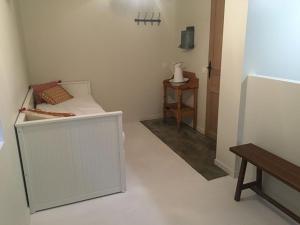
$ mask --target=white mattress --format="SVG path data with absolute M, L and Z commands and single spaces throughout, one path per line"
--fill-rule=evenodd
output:
M 55 105 L 45 104 L 47 103 L 40 104 L 36 106 L 36 108 L 41 110 L 53 112 L 73 113 L 77 115 L 86 115 L 91 114 L 104 113 L 105 112 L 101 106 L 94 100 L 92 96 L 88 95 L 89 96 L 74 97 L 74 98 L 59 104 Z

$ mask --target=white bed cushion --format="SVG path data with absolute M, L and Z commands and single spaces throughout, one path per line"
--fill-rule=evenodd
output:
M 36 106 L 36 108 L 41 110 L 53 112 L 68 113 L 73 113 L 77 115 L 87 115 L 92 114 L 103 113 L 105 112 L 101 106 L 94 100 L 92 96 L 88 95 L 87 96 L 75 97 L 62 103 L 55 105 L 45 104 L 47 103 L 40 104 Z

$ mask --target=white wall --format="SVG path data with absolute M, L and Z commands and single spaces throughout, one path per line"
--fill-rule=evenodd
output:
M 172 64 L 176 61 L 184 61 L 186 69 L 195 72 L 200 79 L 199 98 L 198 129 L 204 133 L 205 121 L 207 74 L 205 69 L 208 59 L 210 16 L 210 0 L 191 0 L 187 1 L 173 0 L 147 0 L 139 1 L 131 0 L 127 1 L 121 0 L 89 1 L 83 2 L 79 0 L 47 1 L 30 0 L 20 1 L 22 20 L 30 73 L 30 83 L 36 83 L 56 79 L 70 80 L 79 79 L 88 79 L 92 81 L 93 94 L 106 110 L 124 110 L 126 120 L 137 120 L 161 116 L 162 108 L 162 80 L 171 76 Z M 188 25 L 196 25 L 196 49 L 188 52 L 183 51 L 178 48 L 180 41 L 180 32 Z M 161 11 L 163 21 L 161 26 L 142 25 L 138 26 L 133 22 L 139 11 L 144 12 Z
M 96 99 L 107 111 L 120 110 L 124 111 L 126 120 L 137 120 L 161 116 L 162 108 L 162 81 L 171 75 L 169 66 L 174 60 L 173 54 L 175 39 L 174 35 L 175 25 L 175 0 L 145 0 L 141 1 L 131 0 L 62 0 L 58 1 L 48 0 L 28 0 L 24 1 L 20 0 L 21 11 L 31 83 L 38 83 L 56 79 L 69 80 L 91 80 L 93 92 Z M 143 25 L 137 26 L 134 20 L 139 11 L 144 12 L 162 12 L 162 22 L 160 26 Z
M 3 128 L 4 136 L 4 145 L 0 152 L 0 225 L 24 225 L 29 224 L 29 211 L 26 204 L 25 194 L 21 172 L 20 164 L 17 146 L 14 129 L 14 123 L 18 113 L 18 110 L 21 105 L 27 91 L 28 86 L 26 76 L 26 72 L 22 55 L 20 43 L 18 36 L 17 26 L 15 16 L 13 1 L 4 0 L 0 0 L 0 106 L 0 120 Z
M 299 138 L 300 110 L 299 106 L 300 88 L 299 83 L 290 81 L 277 80 L 277 78 L 300 80 L 300 65 L 298 61 L 300 48 L 299 40 L 300 34 L 299 29 L 294 28 L 299 26 L 300 18 L 299 14 L 300 4 L 298 0 L 292 0 L 287 2 L 282 0 L 271 1 L 249 0 L 249 7 L 245 56 L 245 62 L 242 87 L 239 135 L 239 139 L 240 143 L 245 143 L 252 142 L 300 166 L 300 147 Z M 266 175 L 264 185 L 265 191 L 280 202 L 292 209 L 300 215 L 300 194 L 273 178 Z M 254 171 L 249 170 L 248 174 L 248 178 L 253 179 Z M 267 77 L 246 76 L 251 73 L 263 75 Z
M 300 65 L 299 61 L 300 55 L 300 30 L 298 29 L 300 22 L 300 0 L 249 0 L 249 9 L 247 31 L 246 56 L 245 63 L 245 75 L 251 73 L 296 80 L 300 80 Z
M 236 157 L 229 151 L 229 147 L 234 145 L 252 142 L 298 165 L 300 164 L 299 139 L 300 110 L 299 105 L 300 90 L 299 83 L 290 82 L 268 78 L 258 78 L 250 77 L 245 80 L 244 69 L 245 69 L 244 50 L 246 43 L 247 13 L 248 4 L 246 0 L 227 0 L 225 8 L 225 19 L 223 43 L 223 57 L 221 75 L 221 86 L 218 139 L 217 148 L 217 156 L 216 163 L 228 171 L 231 175 L 235 175 L 238 167 Z M 289 207 L 299 214 L 299 193 L 295 191 L 283 184 L 268 176 L 264 176 L 264 187 L 266 192 L 285 205 Z M 255 57 L 259 58 L 261 48 L 259 42 L 254 42 L 255 48 L 259 47 Z M 254 174 L 250 167 L 247 178 L 253 178 Z M 274 76 L 274 74 L 266 74 L 269 76 Z M 284 46 L 284 42 L 279 44 Z
M 300 144 L 299 140 L 300 128 L 300 106 L 299 102 L 300 96 L 300 81 L 299 83 L 282 80 L 278 80 L 266 77 L 254 76 L 248 76 L 245 114 L 244 133 L 242 143 L 253 143 L 299 166 L 300 166 Z M 295 211 L 299 216 L 300 212 L 300 197 L 299 192 L 291 189 L 272 178 L 265 176 L 264 189 L 275 198 Z
M 176 40 L 176 46 L 174 46 L 175 51 L 176 60 L 184 62 L 184 66 L 187 71 L 195 72 L 199 80 L 198 107 L 198 125 L 197 129 L 202 133 L 206 132 L 205 131 L 206 107 L 207 85 L 207 70 L 206 68 L 208 64 L 209 46 L 210 24 L 211 0 L 185 0 L 187 1 L 178 0 L 176 7 L 176 34 L 175 32 Z M 178 48 L 180 41 L 181 35 L 181 31 L 186 29 L 187 26 L 195 26 L 195 48 L 192 50 L 183 50 Z M 186 96 L 187 100 L 192 102 L 189 95 Z
M 238 144 L 238 137 L 239 117 L 240 105 L 241 83 L 244 66 L 244 53 L 246 34 L 246 30 L 248 6 L 248 0 L 225 0 L 225 7 L 224 29 L 223 40 L 223 51 L 222 55 L 221 78 L 220 91 L 219 114 L 217 145 L 217 154 L 216 163 L 228 172 L 233 175 L 235 171 L 236 157 L 229 151 L 229 147 L 234 146 Z

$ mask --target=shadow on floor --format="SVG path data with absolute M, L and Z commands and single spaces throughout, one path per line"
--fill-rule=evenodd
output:
M 168 119 L 165 123 L 162 119 L 157 119 L 153 120 L 149 120 L 140 122 L 146 127 L 166 144 L 176 153 L 182 158 L 193 168 L 208 180 L 211 180 L 228 175 L 221 169 L 214 164 L 214 160 L 216 156 L 216 145 L 215 141 L 206 137 L 197 131 L 194 130 L 190 127 L 184 124 L 183 123 L 180 130 L 178 133 L 176 126 L 176 121 L 172 119 Z

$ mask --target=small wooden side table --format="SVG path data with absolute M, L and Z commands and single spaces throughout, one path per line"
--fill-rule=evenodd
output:
M 180 85 L 175 85 L 171 83 L 170 84 L 170 79 L 165 80 L 163 81 L 164 91 L 164 104 L 163 109 L 164 115 L 164 119 L 165 121 L 168 116 L 172 116 L 176 118 L 177 124 L 177 128 L 179 131 L 183 116 L 184 117 L 192 117 L 193 119 L 193 128 L 196 129 L 197 127 L 197 106 L 198 96 L 199 80 L 196 76 L 195 73 L 184 71 L 183 74 L 185 78 L 189 78 L 189 81 Z M 194 96 L 194 99 L 193 106 L 189 106 L 183 103 L 182 102 L 182 96 L 184 91 L 192 91 Z M 167 99 L 167 95 L 168 89 L 175 91 L 176 95 L 176 102 L 174 103 L 168 103 Z

